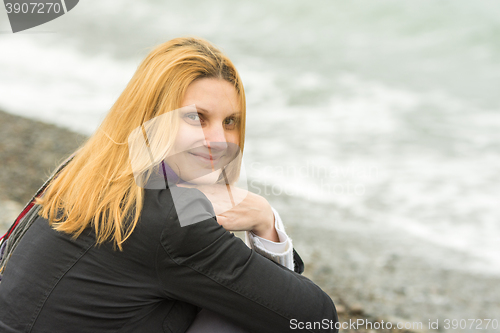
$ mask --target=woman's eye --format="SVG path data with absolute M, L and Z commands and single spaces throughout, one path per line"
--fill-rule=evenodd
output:
M 237 123 L 237 119 L 235 118 L 227 118 L 224 122 L 225 126 L 230 129 L 233 129 Z
M 201 120 L 200 117 L 198 113 L 189 113 L 184 115 L 184 118 L 187 123 L 194 125 L 199 125 L 201 124 Z

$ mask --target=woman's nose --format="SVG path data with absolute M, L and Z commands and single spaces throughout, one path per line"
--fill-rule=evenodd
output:
M 222 126 L 212 126 L 204 129 L 205 142 L 205 146 L 212 149 L 217 149 L 222 150 L 227 148 L 227 144 L 224 130 Z

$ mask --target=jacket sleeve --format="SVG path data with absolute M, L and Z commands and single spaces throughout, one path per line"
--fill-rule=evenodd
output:
M 213 208 L 208 200 L 199 190 L 189 189 L 183 200 L 177 200 L 175 208 L 167 218 L 166 226 L 161 235 L 161 244 L 157 253 L 157 268 L 158 280 L 165 297 L 178 300 L 204 308 L 219 314 L 240 327 L 252 332 L 336 332 L 337 314 L 331 298 L 309 279 L 286 268 L 258 254 L 246 246 L 243 241 L 219 225 L 213 216 Z M 176 213 L 184 209 L 195 211 L 200 222 L 194 223 L 181 227 Z M 300 323 L 311 323 L 312 329 L 300 329 Z

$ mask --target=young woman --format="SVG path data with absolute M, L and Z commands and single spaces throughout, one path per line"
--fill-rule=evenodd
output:
M 99 128 L 50 184 L 37 203 L 41 206 L 40 215 L 22 238 L 9 259 L 0 284 L 0 332 L 187 332 L 209 332 L 216 327 L 226 331 L 269 332 L 297 331 L 297 323 L 329 323 L 315 326 L 312 332 L 333 332 L 337 318 L 333 302 L 316 284 L 294 271 L 293 249 L 277 213 L 263 197 L 232 187 L 238 178 L 244 144 L 245 114 L 245 96 L 240 77 L 229 59 L 207 41 L 194 38 L 177 38 L 157 47 L 145 59 Z M 246 231 L 247 246 L 229 231 Z

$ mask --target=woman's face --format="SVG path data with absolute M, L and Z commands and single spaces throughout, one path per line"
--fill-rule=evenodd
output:
M 239 109 L 239 97 L 236 90 L 231 83 L 221 79 L 209 78 L 197 79 L 188 86 L 179 112 L 180 124 L 178 133 L 174 142 L 173 154 L 166 158 L 167 163 L 182 180 L 197 184 L 214 184 L 219 177 L 222 168 L 232 161 L 239 152 L 239 125 L 241 113 Z

